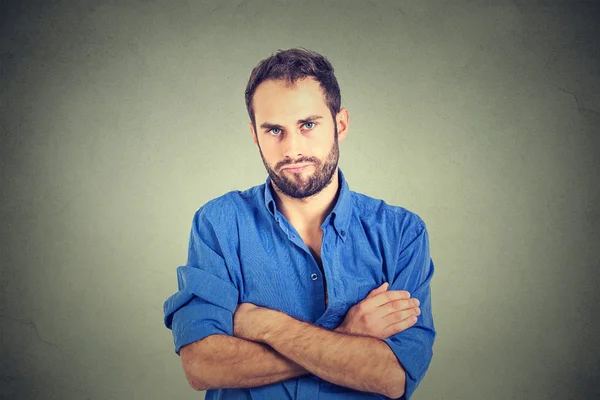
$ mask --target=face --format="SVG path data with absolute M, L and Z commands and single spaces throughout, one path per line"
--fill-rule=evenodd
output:
M 323 93 L 318 82 L 310 77 L 301 80 L 297 80 L 293 86 L 282 80 L 269 80 L 262 83 L 257 87 L 253 99 L 256 129 L 251 125 L 254 141 L 258 146 L 261 157 L 275 189 L 293 198 L 307 198 L 320 192 L 330 183 L 337 169 L 339 154 L 338 142 L 344 140 L 347 130 L 347 112 L 344 108 L 334 120 L 326 104 Z

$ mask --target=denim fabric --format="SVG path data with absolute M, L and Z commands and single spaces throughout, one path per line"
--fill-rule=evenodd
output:
M 177 268 L 178 291 L 164 302 L 164 323 L 172 331 L 177 355 L 182 346 L 214 334 L 233 335 L 233 315 L 238 304 L 246 302 L 282 311 L 295 318 L 329 330 L 336 328 L 342 321 L 348 309 L 366 297 L 370 291 L 385 282 L 390 282 L 389 290 L 407 290 L 420 301 L 421 314 L 414 326 L 385 340 L 406 372 L 406 392 L 402 398 L 409 399 L 424 376 L 432 357 L 432 348 L 436 334 L 431 309 L 430 284 L 435 267 L 430 257 L 428 236 L 425 224 L 418 215 L 406 209 L 351 191 L 342 172 L 338 169 L 340 188 L 335 207 L 322 224 L 323 235 L 321 255 L 324 274 L 296 230 L 277 209 L 269 177 L 266 183 L 243 191 L 233 191 L 208 202 L 197 211 L 193 219 L 187 264 Z M 223 389 L 206 391 L 206 399 L 350 399 L 385 398 L 379 394 L 360 392 L 333 384 L 312 374 L 269 385 L 247 389 Z M 327 290 L 328 305 L 325 301 L 325 286 Z

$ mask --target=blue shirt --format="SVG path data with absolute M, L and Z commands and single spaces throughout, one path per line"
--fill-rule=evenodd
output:
M 164 324 L 172 330 L 177 355 L 182 346 L 214 334 L 233 335 L 233 315 L 238 304 L 245 302 L 274 309 L 328 330 L 333 330 L 342 322 L 347 311 L 367 296 L 370 291 L 388 281 L 390 290 L 407 290 L 420 301 L 421 312 L 416 325 L 385 340 L 406 372 L 406 390 L 403 399 L 409 399 L 424 376 L 432 357 L 432 348 L 436 334 L 431 311 L 430 283 L 435 268 L 430 255 L 426 226 L 419 216 L 401 207 L 391 206 L 382 201 L 351 191 L 342 173 L 338 170 L 340 188 L 336 204 L 321 226 L 323 233 L 321 256 L 324 274 L 296 230 L 277 209 L 269 177 L 265 183 L 242 192 L 232 191 L 205 204 L 195 214 L 191 230 L 187 265 L 177 267 L 178 291 L 164 302 Z M 207 390 L 205 399 L 385 399 L 381 394 L 362 392 L 330 383 L 312 374 L 254 388 Z M 325 286 L 329 301 L 326 307 Z

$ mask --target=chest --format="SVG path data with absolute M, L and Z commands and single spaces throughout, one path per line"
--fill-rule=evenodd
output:
M 254 234 L 240 236 L 239 251 L 239 275 L 240 301 L 254 304 L 282 311 L 295 318 L 333 326 L 341 322 L 348 309 L 364 298 L 365 294 L 385 281 L 386 270 L 385 259 L 377 247 L 366 246 L 370 242 L 348 236 L 344 242 L 332 227 L 319 232 L 284 231 L 276 227 L 261 230 Z
M 317 230 L 307 231 L 299 231 L 299 233 L 301 238 L 319 266 L 322 270 L 321 249 L 322 247 L 323 231 L 319 229 Z

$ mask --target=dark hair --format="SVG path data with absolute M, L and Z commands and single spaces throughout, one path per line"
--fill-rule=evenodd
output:
M 245 92 L 245 100 L 248 113 L 253 125 L 255 125 L 255 116 L 252 102 L 254 93 L 259 84 L 268 79 L 285 79 L 289 84 L 293 85 L 297 79 L 301 79 L 307 77 L 312 77 L 319 82 L 325 96 L 325 101 L 334 119 L 341 106 L 341 98 L 340 89 L 334 73 L 334 69 L 330 62 L 323 56 L 311 50 L 303 48 L 293 48 L 286 50 L 279 50 L 274 54 L 267 58 L 262 60 L 252 71 Z

